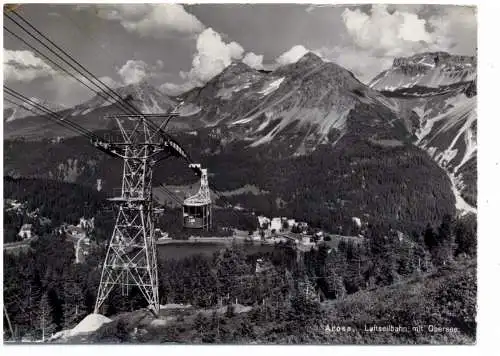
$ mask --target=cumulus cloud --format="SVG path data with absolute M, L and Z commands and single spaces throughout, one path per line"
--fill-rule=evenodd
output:
M 205 26 L 199 21 L 197 17 L 191 14 L 184 9 L 183 5 L 177 4 L 133 4 L 113 5 L 95 5 L 97 8 L 97 15 L 102 18 L 113 21 L 118 21 L 127 31 L 137 34 L 142 37 L 150 37 L 159 39 L 170 37 L 172 33 L 183 34 L 196 34 L 202 32 Z
M 56 71 L 49 65 L 40 58 L 34 55 L 31 51 L 23 50 L 12 50 L 4 49 L 3 57 L 4 71 L 4 80 L 8 82 L 30 82 L 37 78 L 51 77 L 56 74 Z
M 463 54 L 473 54 L 477 45 L 477 23 L 475 7 L 457 6 L 427 6 L 426 5 L 373 5 L 368 14 L 357 8 L 353 10 L 349 9 L 343 10 L 342 19 L 347 31 L 356 46 L 365 50 L 371 50 L 376 55 L 388 55 L 392 56 L 407 55 L 423 51 L 446 51 Z
M 476 8 L 464 6 L 447 6 L 440 9 L 437 14 L 430 16 L 428 21 L 429 25 L 432 29 L 435 40 L 435 46 L 459 54 L 474 54 L 477 47 L 477 25 Z
M 161 60 L 157 60 L 156 62 L 156 66 L 158 69 L 159 70 L 163 69 L 164 65 L 164 62 Z
M 356 45 L 363 49 L 370 49 L 380 53 L 396 55 L 406 52 L 410 49 L 425 48 L 428 44 L 433 42 L 433 35 L 426 30 L 426 21 L 420 18 L 414 13 L 402 11 L 394 9 L 389 12 L 387 5 L 380 4 L 372 6 L 370 14 L 366 14 L 359 9 L 345 9 L 342 15 L 342 19 L 346 27 L 347 31 Z
M 341 17 L 348 35 L 343 43 L 329 48 L 321 48 L 317 50 L 328 60 L 334 61 L 350 70 L 362 81 L 366 83 L 383 70 L 389 68 L 395 56 L 410 56 L 418 52 L 431 51 L 446 51 L 456 54 L 474 55 L 477 44 L 477 22 L 475 8 L 462 6 L 434 6 L 418 5 L 374 5 L 367 8 L 357 7 L 344 9 Z
M 146 78 L 148 74 L 148 70 L 147 65 L 144 61 L 140 60 L 128 60 L 118 71 L 118 73 L 126 85 L 130 84 L 134 84 L 140 82 Z
M 247 52 L 242 60 L 242 62 L 255 69 L 262 69 L 263 67 L 263 55 L 256 55 L 256 54 L 252 52 Z
M 214 77 L 219 74 L 235 60 L 239 60 L 253 68 L 258 69 L 263 69 L 263 55 L 258 55 L 252 52 L 245 52 L 244 48 L 237 42 L 225 42 L 219 33 L 215 31 L 211 28 L 207 28 L 197 36 L 196 50 L 192 61 L 192 65 L 189 71 L 181 71 L 179 76 L 186 81 L 180 84 L 168 82 L 163 84 L 160 89 L 169 95 L 177 95 L 197 87 L 202 86 Z
M 276 62 L 280 65 L 284 65 L 294 63 L 297 61 L 309 51 L 308 49 L 301 45 L 296 45 L 289 50 L 280 55 L 276 60 Z
M 221 72 L 230 65 L 233 59 L 241 59 L 243 54 L 244 50 L 237 42 L 225 43 L 219 34 L 211 28 L 207 28 L 198 36 L 196 46 L 197 50 L 192 61 L 192 67 L 189 72 L 181 72 L 181 77 L 190 81 L 198 85 L 206 82 Z
M 152 78 L 166 74 L 161 70 L 164 68 L 164 64 L 162 60 L 157 60 L 156 63 L 151 65 L 142 60 L 128 60 L 122 67 L 117 70 L 117 73 L 120 77 L 124 85 L 134 84 Z
M 166 83 L 161 86 L 165 92 L 174 93 L 185 91 L 197 86 L 201 86 L 220 73 L 235 60 L 239 60 L 243 59 L 244 49 L 236 42 L 225 43 L 219 33 L 210 28 L 206 28 L 197 38 L 196 49 L 192 62 L 192 68 L 188 71 L 181 71 L 179 76 L 187 82 L 182 84 Z

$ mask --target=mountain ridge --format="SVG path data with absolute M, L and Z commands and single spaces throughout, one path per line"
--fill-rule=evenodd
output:
M 391 91 L 402 88 L 411 87 L 417 85 L 434 88 L 444 85 L 448 85 L 468 81 L 472 81 L 476 76 L 477 56 L 463 56 L 450 54 L 446 52 L 425 52 L 406 57 L 398 57 L 394 59 L 392 67 L 381 72 L 370 81 L 368 85 L 372 88 L 381 91 Z

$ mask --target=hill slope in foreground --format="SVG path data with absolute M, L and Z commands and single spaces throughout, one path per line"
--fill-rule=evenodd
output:
M 332 344 L 471 344 L 475 342 L 476 318 L 476 266 L 474 262 L 466 265 L 447 267 L 434 274 L 416 277 L 398 284 L 350 295 L 341 300 L 322 303 L 320 310 L 308 309 L 299 310 L 289 306 L 278 308 L 259 306 L 247 307 L 236 305 L 232 313 L 228 313 L 226 308 L 200 310 L 187 306 L 183 309 L 178 306 L 162 309 L 160 318 L 155 319 L 148 310 L 141 310 L 118 315 L 95 331 L 52 340 L 60 343 L 259 343 L 293 344 L 297 343 Z M 397 331 L 372 331 L 373 327 L 402 328 Z M 345 328 L 340 330 L 335 327 Z

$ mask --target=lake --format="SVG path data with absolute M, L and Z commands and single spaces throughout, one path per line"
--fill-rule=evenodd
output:
M 210 256 L 214 253 L 223 249 L 231 247 L 231 242 L 226 243 L 200 242 L 194 243 L 190 242 L 182 243 L 176 242 L 178 243 L 165 244 L 157 245 L 158 258 L 159 260 L 172 259 L 179 259 L 198 254 L 202 254 Z M 259 252 L 269 252 L 274 249 L 274 245 L 244 244 L 238 244 L 244 249 L 247 254 L 251 254 Z

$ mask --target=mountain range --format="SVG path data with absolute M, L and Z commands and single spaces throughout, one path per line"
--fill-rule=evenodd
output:
M 230 170 L 227 165 L 223 168 L 221 160 L 246 159 L 250 167 L 258 156 L 260 166 L 295 159 L 306 163 L 308 158 L 321 157 L 318 164 L 330 167 L 334 162 L 324 163 L 325 155 L 331 160 L 342 160 L 355 153 L 357 162 L 345 163 L 361 167 L 359 186 L 354 186 L 353 178 L 343 177 L 346 181 L 334 183 L 352 191 L 352 200 L 364 181 L 376 178 L 367 176 L 368 171 L 401 162 L 410 155 L 427 168 L 426 156 L 441 168 L 441 174 L 429 167 L 436 176 L 434 183 L 445 185 L 451 196 L 455 192 L 455 205 L 459 210 L 475 212 L 476 190 L 477 119 L 476 104 L 476 58 L 436 52 L 395 59 L 392 67 L 379 74 L 366 86 L 348 70 L 332 62 L 327 62 L 309 52 L 295 63 L 283 66 L 271 71 L 258 71 L 240 62 L 233 63 L 202 87 L 193 89 L 174 98 L 167 96 L 151 85 L 145 82 L 117 89 L 121 96 L 131 98 L 136 106 L 146 113 L 157 113 L 169 111 L 176 107 L 180 115 L 169 123 L 170 130 L 182 137 L 189 148 L 196 151 L 215 167 Z M 41 121 L 39 117 L 27 117 L 6 122 L 4 126 L 4 138 L 11 142 L 22 136 L 25 140 L 33 142 L 44 138 L 63 137 L 69 146 L 71 134 L 58 126 Z M 60 111 L 61 115 L 93 131 L 108 130 L 114 125 L 102 116 L 119 111 L 118 107 L 96 96 L 83 104 Z M 10 159 L 6 160 L 6 170 L 21 175 L 34 172 L 26 168 L 29 158 L 20 163 L 14 150 L 18 149 L 18 144 L 5 146 Z M 373 166 L 370 150 L 385 152 L 384 161 Z M 408 184 L 412 172 L 406 170 L 393 184 Z M 411 211 L 409 199 L 388 215 L 400 216 L 402 207 L 407 205 Z M 429 205 L 434 192 L 430 192 L 422 208 Z M 344 175 L 360 173 L 353 168 L 352 173 L 342 170 Z M 58 164 L 67 164 L 68 156 Z M 80 172 L 88 171 L 88 167 L 80 167 Z M 235 177 L 243 187 L 242 177 Z M 261 178 L 262 184 L 268 184 L 266 179 Z M 242 162 L 234 162 L 242 169 Z M 430 177 L 417 177 L 425 181 Z M 54 150 L 50 145 L 43 149 Z M 422 157 L 417 151 L 426 152 Z M 408 190 L 419 189 L 416 185 Z
M 8 105 L 4 105 L 4 109 L 3 113 L 5 122 L 11 122 L 15 120 L 33 116 L 33 108 L 30 104 L 26 104 L 15 106 L 9 103 Z M 56 112 L 60 112 L 67 109 L 65 106 L 58 104 L 41 100 L 35 97 L 31 97 L 30 100 L 52 111 Z

